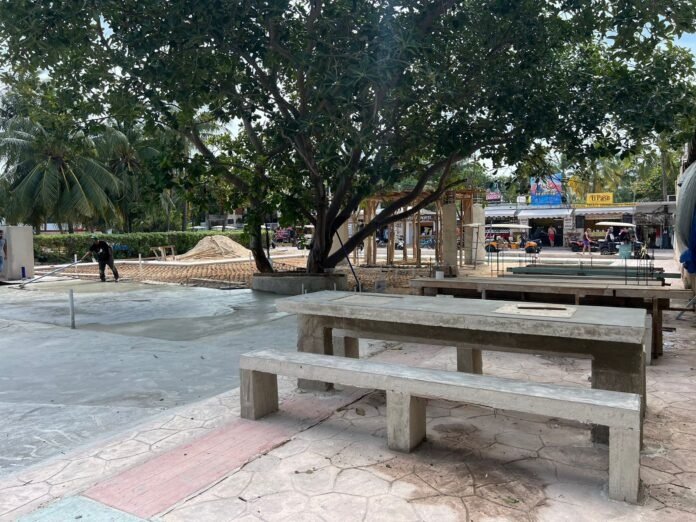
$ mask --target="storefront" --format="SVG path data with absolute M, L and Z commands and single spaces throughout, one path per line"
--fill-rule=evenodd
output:
M 518 211 L 518 207 L 513 205 L 496 205 L 492 206 L 486 207 L 484 211 L 486 224 L 505 223 L 516 223 L 515 216 Z
M 632 223 L 634 218 L 635 210 L 633 204 L 624 206 L 604 207 L 582 207 L 574 209 L 574 223 L 575 227 L 574 234 L 574 239 L 580 239 L 585 229 L 589 228 L 591 237 L 596 240 L 603 240 L 606 234 L 606 227 L 598 226 L 597 223 L 604 221 L 612 221 L 628 223 Z
M 560 207 L 544 208 L 535 208 L 531 207 L 518 211 L 517 218 L 520 224 L 530 226 L 529 233 L 529 238 L 540 240 L 544 246 L 562 246 L 567 245 L 567 241 L 564 233 L 567 229 L 572 231 L 572 209 Z M 554 231 L 554 244 L 550 245 L 550 233 Z
M 647 243 L 649 248 L 659 248 L 666 249 L 673 248 L 672 236 L 673 234 L 673 215 L 676 209 L 676 202 L 671 201 L 669 202 L 646 202 L 636 203 L 634 223 L 637 225 L 637 231 L 638 239 Z

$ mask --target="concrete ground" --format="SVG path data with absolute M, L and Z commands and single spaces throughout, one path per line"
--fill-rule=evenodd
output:
M 696 319 L 677 322 L 672 311 L 666 317 L 665 354 L 655 365 L 647 367 L 648 410 L 645 422 L 645 446 L 641 454 L 642 497 L 638 506 L 607 499 L 608 447 L 592 444 L 588 426 L 539 415 L 528 415 L 444 401 L 428 401 L 427 440 L 411 454 L 394 453 L 386 447 L 384 394 L 355 390 L 321 393 L 298 393 L 289 379 L 280 379 L 281 411 L 258 421 L 239 420 L 239 395 L 236 389 L 201 402 L 164 413 L 109 440 L 0 479 L 0 519 L 34 522 L 73 520 L 116 521 L 318 521 L 593 521 L 696 521 L 696 410 L 693 405 L 696 394 Z M 484 351 L 484 372 L 502 377 L 589 387 L 589 361 Z M 425 367 L 455 369 L 455 354 L 452 348 L 390 343 L 375 359 Z M 370 346 L 361 342 L 361 355 L 369 355 Z
M 673 311 L 665 314 L 665 356 L 647 369 L 648 405 L 641 462 L 642 500 L 637 507 L 606 499 L 608 448 L 590 443 L 588 427 L 551 418 L 439 401 L 429 401 L 427 441 L 408 456 L 388 451 L 386 444 L 383 394 L 351 389 L 323 394 L 298 392 L 290 379 L 280 379 L 281 411 L 257 422 L 239 419 L 238 354 L 263 347 L 295 350 L 295 318 L 274 311 L 274 297 L 234 291 L 123 283 L 69 283 L 31 284 L 25 291 L 0 286 L 0 414 L 4 415 L 0 439 L 0 520 L 45 521 L 215 521 L 474 520 L 662 520 L 696 520 L 696 338 L 694 313 L 677 322 Z M 589 361 L 484 352 L 484 374 L 589 387 Z M 361 342 L 361 355 L 408 365 L 455 369 L 454 349 L 421 345 Z M 67 288 L 76 289 L 77 331 L 68 329 Z
M 3 420 L 0 441 L 0 476 L 57 455 L 144 420 L 167 409 L 199 401 L 237 387 L 239 354 L 265 346 L 291 350 L 295 347 L 295 319 L 275 311 L 273 297 L 245 290 L 225 291 L 202 288 L 124 283 L 67 282 L 63 283 L 36 283 L 21 290 L 16 287 L 0 287 L 0 413 Z M 68 291 L 74 288 L 77 330 L 69 329 Z

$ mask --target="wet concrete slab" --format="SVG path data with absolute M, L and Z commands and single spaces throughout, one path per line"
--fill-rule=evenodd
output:
M 246 290 L 225 291 L 212 289 L 126 283 L 113 284 L 68 282 L 33 285 L 24 290 L 0 287 L 0 414 L 5 421 L 0 439 L 0 475 L 14 471 L 82 445 L 168 409 L 216 395 L 239 385 L 238 357 L 242 353 L 267 347 L 295 350 L 296 319 L 275 310 L 275 297 Z M 77 330 L 69 329 L 68 291 L 71 287 L 75 293 Z

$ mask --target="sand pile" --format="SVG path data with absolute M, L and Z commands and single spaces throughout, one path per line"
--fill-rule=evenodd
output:
M 177 260 L 192 260 L 209 259 L 232 258 L 241 258 L 248 259 L 252 252 L 228 237 L 220 235 L 215 235 L 211 236 L 207 236 L 200 240 L 194 248 L 182 255 L 177 256 Z

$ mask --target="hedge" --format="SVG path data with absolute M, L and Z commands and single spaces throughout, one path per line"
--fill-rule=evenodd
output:
M 103 239 L 114 247 L 114 256 L 121 259 L 138 257 L 139 253 L 146 257 L 152 257 L 151 247 L 170 245 L 174 246 L 178 254 L 185 253 L 196 245 L 203 237 L 211 235 L 224 235 L 248 248 L 248 236 L 241 231 L 228 231 L 178 232 L 111 234 L 95 234 L 99 239 Z M 81 258 L 92 243 L 91 234 L 43 234 L 34 236 L 34 257 L 36 262 L 45 263 L 61 263 L 72 262 L 74 254 Z

